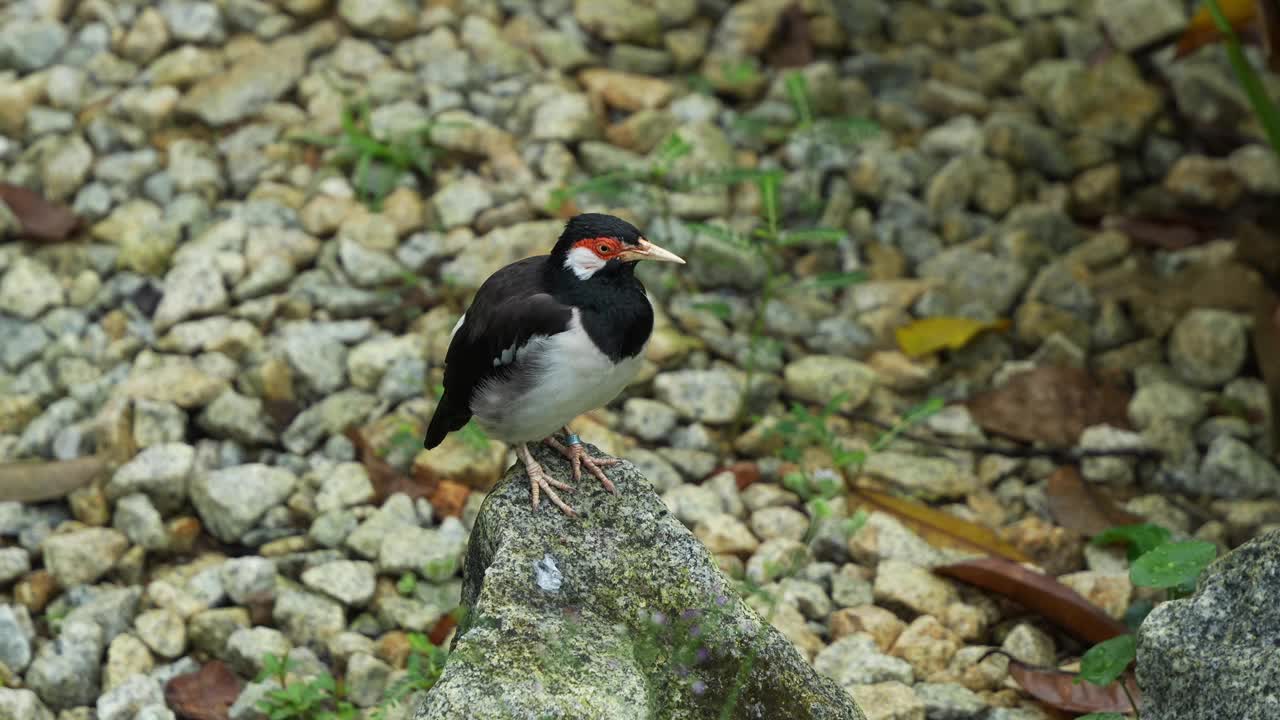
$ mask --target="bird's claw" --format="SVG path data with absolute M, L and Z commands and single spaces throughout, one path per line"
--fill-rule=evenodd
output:
M 553 438 L 547 438 L 546 443 L 555 449 L 570 461 L 574 481 L 580 480 L 582 467 L 586 467 L 591 474 L 602 483 L 606 490 L 613 494 L 618 494 L 615 485 L 603 472 L 602 467 L 609 467 L 619 464 L 621 460 L 610 457 L 593 458 L 587 451 L 577 435 L 570 433 L 567 437 L 567 445 L 561 443 Z
M 577 514 L 573 507 L 564 502 L 556 491 L 556 488 L 569 492 L 573 492 L 574 488 L 568 484 L 553 477 L 528 453 L 527 448 L 522 446 L 523 451 L 522 456 L 530 482 L 532 507 L 536 511 L 540 508 L 540 491 L 545 491 L 549 500 L 565 514 L 576 518 Z

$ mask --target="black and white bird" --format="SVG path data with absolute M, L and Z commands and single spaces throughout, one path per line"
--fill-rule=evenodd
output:
M 652 306 L 635 272 L 637 260 L 685 263 L 680 257 L 648 241 L 635 226 L 612 215 L 588 213 L 572 217 L 549 255 L 531 257 L 502 267 L 482 284 L 470 305 L 453 329 L 444 372 L 444 389 L 423 442 L 428 450 L 439 445 L 448 433 L 460 429 L 472 418 L 491 436 L 515 446 L 530 479 L 533 508 L 537 510 L 541 491 L 567 515 L 577 514 L 555 491 L 572 487 L 551 477 L 533 458 L 526 443 L 541 440 L 571 460 L 575 482 L 584 466 L 612 493 L 617 491 L 601 469 L 621 462 L 613 458 L 592 458 L 566 424 L 582 413 L 601 407 L 616 397 L 638 372 L 655 321 Z M 553 435 L 562 429 L 567 437 L 562 444 Z

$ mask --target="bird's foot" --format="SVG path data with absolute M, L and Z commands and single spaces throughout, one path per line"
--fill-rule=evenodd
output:
M 555 449 L 571 461 L 572 469 L 572 476 L 575 481 L 579 480 L 581 476 L 581 468 L 586 467 L 588 471 L 602 483 L 606 490 L 616 495 L 617 491 L 612 481 L 605 474 L 601 468 L 617 465 L 622 462 L 620 459 L 609 457 L 592 458 L 576 434 L 567 432 L 567 444 L 562 444 L 553 437 L 549 437 L 544 440 L 546 444 Z
M 521 443 L 518 453 L 523 463 L 530 481 L 532 506 L 535 511 L 539 509 L 540 503 L 540 492 L 545 491 L 550 501 L 564 513 L 572 517 L 576 517 L 576 511 L 561 499 L 555 489 L 559 489 L 572 492 L 573 487 L 550 476 L 532 456 L 526 444 Z

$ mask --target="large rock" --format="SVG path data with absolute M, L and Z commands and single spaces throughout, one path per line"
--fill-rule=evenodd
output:
M 1145 620 L 1138 633 L 1138 679 L 1144 695 L 1142 716 L 1151 720 L 1197 720 L 1208 717 L 1239 718 L 1280 718 L 1280 603 L 1275 602 L 1280 590 L 1280 531 L 1273 531 L 1240 547 L 1211 565 L 1202 578 L 1193 597 L 1161 604 Z
M 467 611 L 445 671 L 414 717 L 424 720 L 554 717 L 566 719 L 719 718 L 727 703 L 733 708 L 728 717 L 840 718 L 866 720 L 851 696 L 830 680 L 819 676 L 781 633 L 765 623 L 739 599 L 707 550 L 671 515 L 646 480 L 629 462 L 608 471 L 620 494 L 613 496 L 585 477 L 568 497 L 581 517 L 566 517 L 544 500 L 540 511 L 531 510 L 527 477 L 520 466 L 512 468 L 486 499 L 476 520 L 464 568 L 463 603 Z M 553 476 L 569 480 L 569 465 L 555 453 L 540 446 L 533 453 Z

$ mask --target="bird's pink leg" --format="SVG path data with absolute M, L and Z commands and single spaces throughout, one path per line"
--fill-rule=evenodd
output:
M 568 441 L 567 446 L 561 443 L 552 436 L 545 439 L 543 442 L 555 449 L 571 461 L 573 478 L 576 482 L 581 477 L 581 467 L 585 466 L 590 473 L 598 479 L 609 492 L 618 494 L 614 484 L 603 472 L 602 467 L 609 467 L 621 463 L 620 459 L 609 457 L 594 458 L 590 456 L 576 434 L 572 433 L 566 426 L 564 430 Z
M 530 481 L 532 506 L 535 511 L 540 507 L 540 491 L 545 490 L 550 501 L 568 516 L 577 516 L 574 509 L 563 501 L 556 492 L 555 488 L 570 491 L 574 490 L 571 486 L 550 476 L 532 456 L 526 443 L 522 443 L 518 446 L 517 453 L 524 465 Z

